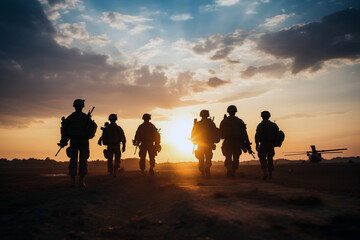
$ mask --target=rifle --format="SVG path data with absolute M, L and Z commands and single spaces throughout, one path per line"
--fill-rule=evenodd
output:
M 91 117 L 91 115 L 94 110 L 95 106 L 94 105 L 90 111 L 89 109 L 88 116 Z
M 136 155 L 136 153 L 139 143 L 133 139 L 133 141 L 132 139 L 133 145 L 137 146 L 135 148 L 134 155 Z
M 65 119 L 64 115 L 61 119 L 62 120 L 61 125 L 61 134 L 63 134 L 63 128 L 65 120 Z M 61 145 L 61 140 L 60 142 L 56 144 L 61 147 L 59 149 L 55 155 L 55 157 L 56 157 L 63 147 L 60 146 Z
M 55 158 L 57 156 L 60 151 L 61 151 L 62 147 L 61 146 L 55 155 Z M 60 143 L 57 144 L 60 145 Z

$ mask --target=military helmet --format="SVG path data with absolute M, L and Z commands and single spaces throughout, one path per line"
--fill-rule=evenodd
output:
M 151 119 L 151 115 L 147 113 L 145 113 L 142 118 L 144 120 L 150 120 Z
M 111 122 L 112 120 L 115 121 L 117 120 L 117 115 L 115 114 L 110 114 L 108 118 Z
M 237 112 L 237 109 L 235 105 L 230 105 L 229 107 L 228 105 L 227 111 L 228 113 L 233 112 Z
M 205 118 L 206 118 L 210 116 L 209 111 L 204 109 L 205 110 L 201 110 L 200 113 L 200 117 Z
M 261 117 L 264 118 L 270 118 L 271 116 L 270 112 L 268 111 L 265 111 L 261 112 Z
M 75 101 L 74 99 L 73 106 L 74 107 L 82 107 L 83 109 L 85 100 L 80 99 L 76 99 Z

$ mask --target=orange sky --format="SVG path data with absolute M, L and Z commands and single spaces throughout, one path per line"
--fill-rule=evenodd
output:
M 128 139 L 128 150 L 123 154 L 124 158 L 136 157 L 131 141 L 144 113 L 149 112 L 153 117 L 152 122 L 161 129 L 163 150 L 157 157 L 158 161 L 196 161 L 189 140 L 193 119 L 198 118 L 201 109 L 208 109 L 218 127 L 228 105 L 237 105 L 238 115 L 246 123 L 250 139 L 253 143 L 256 126 L 261 121 L 260 112 L 266 110 L 270 111 L 274 120 L 286 135 L 282 148 L 276 150 L 276 158 L 284 158 L 283 152 L 310 150 L 310 145 L 316 145 L 317 149 L 348 148 L 344 153 L 324 157 L 347 156 L 360 156 L 360 54 L 359 1 L 348 1 L 341 6 L 332 0 L 320 5 L 312 1 L 295 3 L 270 1 L 214 1 L 209 6 L 200 1 L 150 1 L 105 1 L 57 1 L 7 1 L 0 10 L 0 31 L 2 35 L 0 42 L 0 158 L 54 158 L 60 138 L 60 124 L 62 116 L 67 116 L 73 111 L 72 104 L 75 98 L 85 99 L 85 113 L 95 105 L 93 116 L 98 125 L 98 131 L 90 146 L 90 160 L 103 159 L 102 150 L 96 143 L 101 134 L 100 130 L 110 113 L 116 113 Z M 223 160 L 220 142 L 215 152 L 214 160 Z M 68 160 L 63 150 L 56 159 L 60 161 Z M 248 160 L 252 157 L 245 153 L 240 160 Z M 306 159 L 305 155 L 290 159 Z

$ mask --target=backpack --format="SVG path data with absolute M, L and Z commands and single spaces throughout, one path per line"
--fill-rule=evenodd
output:
M 219 143 L 221 138 L 221 135 L 220 128 L 217 128 L 216 125 L 212 132 L 212 136 L 214 144 L 215 143 Z
M 93 120 L 90 118 L 89 117 L 90 122 L 89 120 L 88 133 L 88 139 L 92 139 L 95 135 L 97 129 L 97 125 L 94 120 Z
M 283 131 L 282 130 L 278 130 L 275 137 L 274 146 L 277 147 L 281 147 L 282 144 L 285 138 L 285 135 Z

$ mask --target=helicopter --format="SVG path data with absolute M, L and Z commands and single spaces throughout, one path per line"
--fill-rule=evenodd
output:
M 293 152 L 286 152 L 288 153 L 284 155 L 286 156 L 290 156 L 301 155 L 305 154 L 309 157 L 309 161 L 312 163 L 318 163 L 322 161 L 323 160 L 322 155 L 323 154 L 328 154 L 339 153 L 343 153 L 341 152 L 348 149 L 346 148 L 335 149 L 321 150 L 316 150 L 316 149 L 315 145 L 312 145 L 310 146 L 312 150 L 311 151 Z

